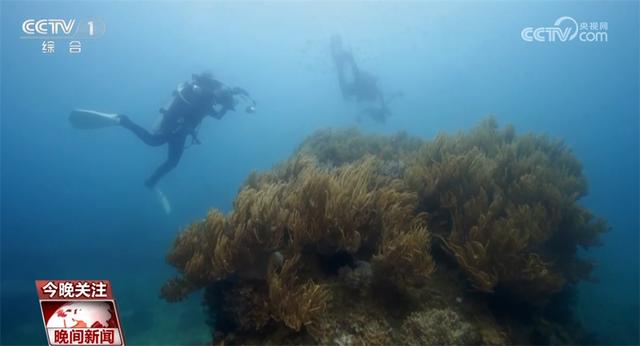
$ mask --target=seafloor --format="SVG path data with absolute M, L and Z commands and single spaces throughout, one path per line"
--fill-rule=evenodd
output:
M 166 259 L 179 270 L 179 276 L 168 281 L 160 292 L 167 301 L 178 302 L 194 291 L 204 289 L 204 304 L 210 316 L 212 344 L 329 344 L 344 345 L 575 344 L 590 343 L 589 336 L 572 313 L 576 284 L 589 278 L 593 265 L 577 255 L 578 248 L 597 245 L 601 234 L 608 229 L 607 223 L 581 206 L 578 200 L 588 192 L 580 163 L 564 143 L 537 134 L 517 134 L 511 125 L 500 129 L 494 119 L 487 119 L 468 133 L 441 135 L 429 141 L 398 134 L 394 136 L 363 135 L 356 130 L 322 130 L 308 137 L 290 159 L 269 171 L 250 175 L 236 197 L 233 211 L 225 215 L 215 210 L 180 233 Z

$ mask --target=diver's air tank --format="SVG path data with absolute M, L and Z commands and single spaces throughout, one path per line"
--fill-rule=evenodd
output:
M 192 105 L 193 94 L 192 89 L 194 86 L 192 83 L 184 82 L 179 84 L 173 92 L 173 98 L 169 101 L 165 107 L 160 108 L 160 113 L 164 114 L 177 112 L 182 113 L 189 110 Z
M 177 128 L 184 119 L 182 115 L 187 114 L 193 109 L 193 93 L 192 89 L 194 85 L 188 82 L 184 82 L 179 84 L 172 94 L 173 96 L 166 106 L 159 109 L 161 115 L 159 121 L 156 121 L 154 128 L 155 131 L 159 131 L 173 129 Z

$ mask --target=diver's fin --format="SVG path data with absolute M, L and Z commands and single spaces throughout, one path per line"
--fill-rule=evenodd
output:
M 109 113 L 104 113 L 91 110 L 80 109 L 76 109 L 71 112 L 69 116 L 69 120 L 74 128 L 81 129 L 94 129 L 117 125 L 119 124 L 119 119 L 117 118 L 117 114 Z
M 158 188 L 154 188 L 156 195 L 162 206 L 164 210 L 167 215 L 171 214 L 172 209 L 169 201 L 165 194 Z

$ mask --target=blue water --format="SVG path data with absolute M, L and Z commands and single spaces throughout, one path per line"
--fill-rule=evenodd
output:
M 1 13 L 1 279 L 1 344 L 46 344 L 34 284 L 34 279 L 111 279 L 129 344 L 205 343 L 210 340 L 197 294 L 186 303 L 171 305 L 158 299 L 159 286 L 174 273 L 163 257 L 180 228 L 205 215 L 209 207 L 230 211 L 232 200 L 244 178 L 253 170 L 263 170 L 288 157 L 304 137 L 320 127 L 359 126 L 364 132 L 391 133 L 402 130 L 422 137 L 468 129 L 490 113 L 502 124 L 513 123 L 519 132 L 540 131 L 565 140 L 583 163 L 591 192 L 581 202 L 609 221 L 613 229 L 603 237 L 603 246 L 585 252 L 598 263 L 595 275 L 600 281 L 581 285 L 576 309 L 583 324 L 606 344 L 638 344 L 639 280 L 639 2 L 434 2 L 300 3 L 278 2 L 240 3 L 2 2 Z M 159 183 L 173 203 L 173 213 L 166 215 L 154 195 L 142 185 L 145 178 L 165 158 L 166 148 L 150 148 L 119 127 L 87 132 L 72 129 L 66 117 L 74 107 L 124 113 L 146 127 L 151 127 L 177 84 L 202 70 L 210 70 L 224 83 L 245 87 L 259 103 L 257 114 L 231 113 L 221 120 L 206 119 L 200 131 L 201 145 L 188 148 L 178 168 Z M 384 124 L 356 120 L 354 108 L 341 100 L 328 47 L 330 35 L 340 33 L 362 67 L 377 75 L 384 92 L 402 91 L 405 95 L 391 106 L 394 116 Z M 107 25 L 103 37 L 84 41 L 82 54 L 71 55 L 64 51 L 67 40 L 61 40 L 56 54 L 42 54 L 40 40 L 21 39 L 21 23 L 28 18 L 81 18 L 96 17 Z M 608 42 L 524 42 L 519 35 L 524 26 L 550 26 L 562 15 L 586 22 L 608 22 Z

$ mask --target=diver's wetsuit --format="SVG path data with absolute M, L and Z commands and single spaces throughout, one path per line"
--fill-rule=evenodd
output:
M 168 153 L 167 160 L 155 170 L 153 174 L 144 182 L 147 187 L 154 187 L 157 181 L 161 178 L 178 164 L 184 150 L 187 136 L 192 135 L 196 141 L 195 136 L 196 129 L 204 117 L 208 115 L 220 119 L 229 108 L 228 104 L 228 97 L 220 102 L 211 95 L 198 95 L 194 93 L 193 84 L 185 83 L 178 90 L 173 101 L 167 110 L 161 110 L 164 114 L 159 130 L 154 133 L 149 132 L 129 119 L 125 114 L 119 116 L 121 126 L 130 130 L 145 143 L 151 146 L 159 146 L 168 143 Z M 215 112 L 212 105 L 222 103 L 222 110 Z
M 159 132 L 152 134 L 145 129 L 134 123 L 127 116 L 121 116 L 121 125 L 130 130 L 145 143 L 151 146 L 158 146 L 168 143 L 168 153 L 167 160 L 155 170 L 153 174 L 144 182 L 147 187 L 153 187 L 159 179 L 175 167 L 178 163 L 182 155 L 188 133 L 161 133 Z

